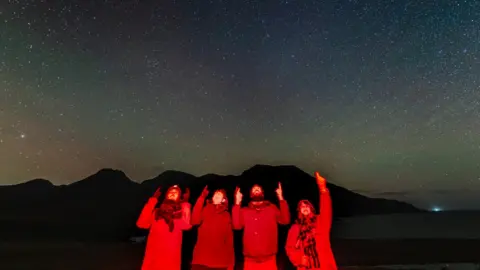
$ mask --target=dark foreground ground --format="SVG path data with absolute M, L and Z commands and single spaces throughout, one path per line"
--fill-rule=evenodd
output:
M 80 269 L 97 270 L 135 270 L 140 268 L 144 245 L 124 243 L 12 243 L 1 242 L 0 247 L 0 269 L 11 270 L 21 269 L 36 270 L 66 270 Z M 372 265 L 399 264 L 459 263 L 480 263 L 480 257 L 479 252 L 480 240 L 445 240 L 441 239 L 433 240 L 337 240 L 333 244 L 334 250 L 339 266 L 364 266 L 356 269 L 368 269 Z M 279 270 L 292 269 L 284 255 L 280 254 L 278 262 Z

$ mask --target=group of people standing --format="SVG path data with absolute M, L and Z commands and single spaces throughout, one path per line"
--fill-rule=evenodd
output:
M 159 202 L 161 192 L 158 188 L 144 207 L 137 222 L 139 228 L 150 230 L 141 270 L 180 270 L 182 237 L 183 231 L 188 230 L 193 226 L 198 226 L 198 234 L 191 265 L 191 270 L 233 270 L 235 261 L 233 235 L 233 230 L 243 230 L 243 242 L 244 270 L 277 270 L 276 257 L 278 249 L 278 224 L 289 225 L 291 218 L 288 204 L 283 196 L 282 186 L 279 182 L 276 192 L 279 202 L 279 207 L 265 199 L 263 188 L 255 184 L 250 191 L 251 202 L 245 207 L 241 207 L 243 196 L 239 187 L 235 189 L 234 204 L 231 215 L 228 210 L 228 199 L 225 190 L 221 189 L 214 191 L 213 196 L 208 200 L 209 191 L 206 186 L 190 212 L 191 206 L 188 202 L 190 192 L 187 188 L 183 194 L 178 186 L 169 187 L 163 201 Z M 320 195 L 319 214 L 315 214 L 315 207 L 307 200 L 300 201 L 297 206 L 297 221 L 290 227 L 285 247 L 287 255 L 298 270 L 336 270 L 337 266 L 330 245 L 330 232 L 332 217 L 331 200 L 325 179 L 316 171 L 315 176 Z

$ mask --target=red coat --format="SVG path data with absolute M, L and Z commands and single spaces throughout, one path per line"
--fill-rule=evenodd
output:
M 235 205 L 232 210 L 232 219 L 234 229 L 244 229 L 243 240 L 243 253 L 246 258 L 261 262 L 270 259 L 276 255 L 278 251 L 278 224 L 286 225 L 290 223 L 290 214 L 288 205 L 286 201 L 282 200 L 280 203 L 280 210 L 273 204 L 265 200 L 263 207 L 257 209 L 251 204 L 247 207 L 242 208 L 238 205 Z
M 313 270 L 336 270 L 337 268 L 336 262 L 331 248 L 330 239 L 330 232 L 332 220 L 332 206 L 330 194 L 327 189 L 327 192 L 320 192 L 320 213 L 316 220 L 317 222 L 315 230 L 315 239 L 317 252 L 319 257 L 320 265 L 320 269 L 310 269 Z M 297 266 L 302 263 L 301 262 L 303 255 L 303 251 L 301 247 L 297 246 L 297 241 L 300 229 L 299 224 L 294 224 L 289 230 L 285 248 L 286 248 L 286 252 L 291 262 L 299 269 L 305 269 Z
M 199 225 L 197 240 L 194 250 L 192 264 L 201 265 L 213 268 L 222 268 L 233 267 L 234 263 L 234 252 L 233 233 L 232 229 L 231 218 L 227 208 L 224 210 L 219 211 L 213 204 L 207 203 L 204 207 L 205 198 L 201 196 L 197 201 L 192 212 L 192 225 Z
M 190 204 L 188 203 L 183 203 L 184 214 L 182 218 L 174 220 L 174 228 L 171 233 L 167 224 L 163 219 L 154 220 L 154 209 L 157 202 L 157 198 L 150 198 L 144 207 L 138 220 L 137 221 L 137 227 L 144 229 L 150 229 L 147 241 L 144 259 L 141 270 L 181 270 L 181 250 L 183 230 L 187 230 L 191 228 L 189 220 Z

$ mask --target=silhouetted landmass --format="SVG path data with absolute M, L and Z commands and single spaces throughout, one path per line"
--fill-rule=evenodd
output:
M 318 202 L 318 194 L 315 182 L 312 176 L 293 166 L 277 166 L 257 165 L 236 176 L 222 176 L 211 174 L 198 177 L 178 171 L 166 171 L 154 178 L 138 183 L 132 181 L 120 170 L 104 169 L 80 181 L 67 185 L 55 186 L 46 180 L 38 179 L 16 185 L 0 186 L 0 240 L 8 240 L 59 239 L 109 241 L 114 240 L 126 240 L 132 235 L 146 233 L 135 228 L 135 222 L 143 205 L 156 188 L 161 187 L 165 190 L 173 184 L 178 184 L 183 188 L 188 186 L 191 190 L 190 202 L 193 204 L 206 184 L 210 190 L 221 188 L 226 189 L 231 203 L 235 187 L 239 186 L 247 196 L 250 187 L 255 183 L 261 184 L 266 191 L 266 198 L 276 203 L 275 191 L 278 181 L 282 183 L 284 194 L 290 206 L 293 215 L 298 201 L 305 198 Z M 329 183 L 332 196 L 335 217 L 360 215 L 418 212 L 422 211 L 409 204 L 392 200 L 370 198 L 350 191 L 342 187 Z M 244 203 L 248 202 L 246 195 Z

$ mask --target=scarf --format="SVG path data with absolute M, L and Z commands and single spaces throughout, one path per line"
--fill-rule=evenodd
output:
M 299 226 L 299 233 L 296 246 L 298 248 L 302 248 L 304 255 L 308 257 L 308 264 L 305 269 L 313 269 L 320 268 L 320 263 L 318 254 L 316 246 L 315 232 L 316 228 L 317 215 L 313 214 L 311 216 L 307 217 L 300 216 L 296 222 Z M 312 205 L 308 202 L 302 202 L 311 206 L 312 212 L 314 214 L 314 209 Z
M 170 200 L 164 200 L 160 207 L 156 209 L 155 214 L 155 220 L 158 220 L 163 219 L 169 227 L 169 231 L 172 232 L 174 228 L 174 219 L 178 219 L 182 217 L 182 208 L 180 204 L 180 203 Z
M 299 219 L 296 224 L 299 224 L 300 228 L 298 239 L 302 242 L 304 247 L 307 246 L 304 244 L 311 245 L 311 239 L 314 238 L 315 234 L 315 229 L 317 216 L 315 215 L 310 216 L 312 217 L 307 217 Z M 309 243 L 304 243 L 307 242 Z

